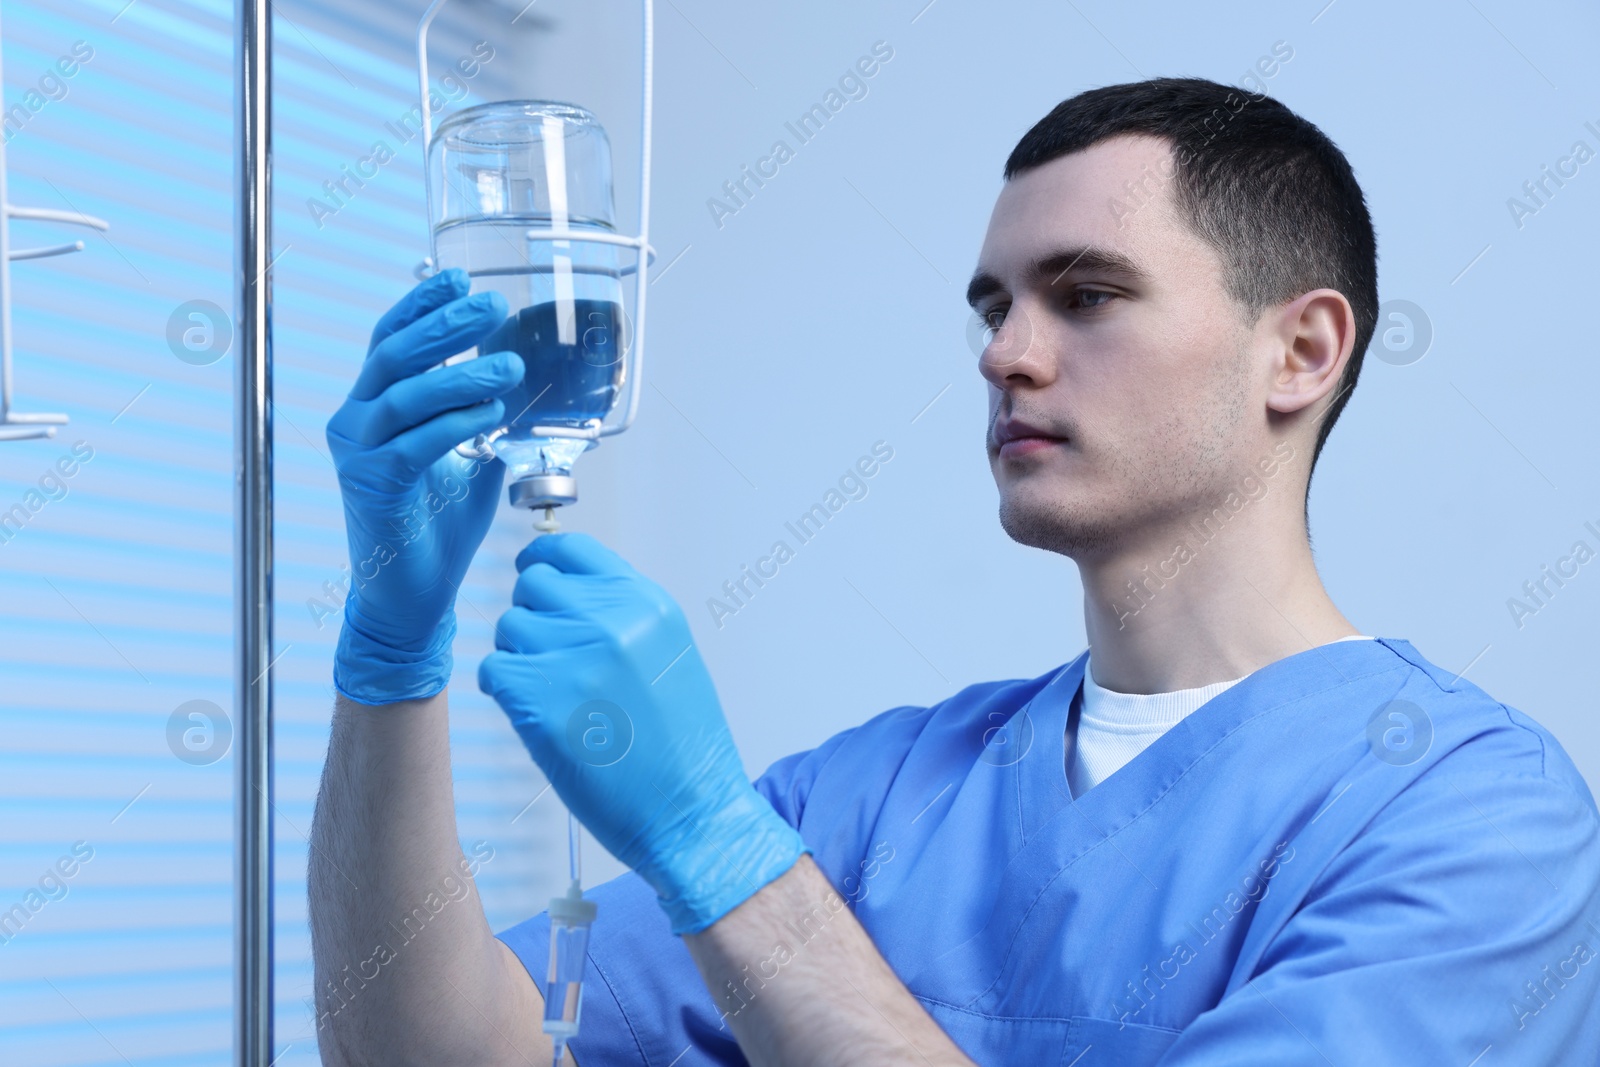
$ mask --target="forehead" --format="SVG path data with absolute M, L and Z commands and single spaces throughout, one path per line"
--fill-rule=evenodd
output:
M 1210 258 L 1210 250 L 1178 219 L 1173 200 L 1175 163 L 1169 143 L 1149 135 L 1119 135 L 1025 171 L 1005 183 L 994 207 L 978 263 L 979 272 L 1004 280 L 1020 278 L 1029 265 L 1059 249 L 1093 247 L 1113 250 L 1129 258 L 1153 276 L 1195 267 L 1194 257 Z

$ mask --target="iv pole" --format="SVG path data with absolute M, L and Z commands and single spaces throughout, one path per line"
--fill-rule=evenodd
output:
M 271 280 L 271 0 L 236 0 L 235 165 L 236 322 L 238 339 L 235 392 L 234 695 L 237 720 L 234 793 L 235 889 L 234 1061 L 237 1067 L 269 1067 L 273 1060 L 272 771 L 272 423 Z

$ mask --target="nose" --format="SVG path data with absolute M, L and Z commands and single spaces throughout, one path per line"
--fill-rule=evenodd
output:
M 1008 307 L 998 325 L 985 324 L 986 338 L 979 356 L 979 372 L 990 384 L 1000 389 L 1021 385 L 1044 386 L 1053 381 L 1056 374 L 1055 358 L 1049 353 L 1045 332 L 1037 328 L 1035 317 L 1026 304 L 1019 301 Z

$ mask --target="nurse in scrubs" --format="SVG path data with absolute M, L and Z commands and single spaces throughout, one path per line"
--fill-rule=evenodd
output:
M 1086 91 L 1051 110 L 1013 150 L 967 294 L 984 338 L 978 368 L 990 400 L 986 443 L 1007 534 L 1077 565 L 1088 644 L 1032 678 L 973 683 L 932 706 L 897 706 L 747 780 L 682 611 L 661 588 L 590 536 L 539 537 L 521 554 L 514 600 L 478 673 L 563 801 L 632 872 L 589 893 L 600 909 L 588 953 L 581 1031 L 568 1053 L 585 1067 L 851 1063 L 1207 1067 L 1415 1064 L 1592 1066 L 1600 1061 L 1600 822 L 1587 785 L 1547 730 L 1395 637 L 1363 633 L 1327 596 L 1309 546 L 1305 501 L 1314 462 L 1353 388 L 1377 318 L 1375 232 L 1348 161 L 1317 128 L 1272 99 L 1199 79 L 1159 79 Z M 475 892 L 397 928 L 463 860 L 454 824 L 446 725 L 453 596 L 500 492 L 493 471 L 459 503 L 350 595 L 335 668 L 339 697 L 311 853 L 316 1022 L 324 1063 L 546 1063 L 552 1048 L 540 1029 L 549 917 L 491 932 Z M 330 424 L 352 527 L 452 474 L 452 445 L 493 424 L 518 367 L 429 392 L 412 387 L 430 366 L 490 335 L 504 309 L 472 305 L 462 280 L 444 275 L 422 285 L 382 322 L 352 398 Z M 625 722 L 625 738 L 588 727 Z

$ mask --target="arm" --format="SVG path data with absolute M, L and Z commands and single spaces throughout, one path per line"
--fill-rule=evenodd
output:
M 470 281 L 462 271 L 446 271 L 417 286 L 379 321 L 351 394 L 327 425 L 327 439 L 338 473 L 353 581 L 335 654 L 333 679 L 339 693 L 313 829 L 308 878 L 318 1040 L 327 1064 L 548 1064 L 551 1046 L 538 1029 L 543 1003 L 524 969 L 490 933 L 457 837 L 449 759 L 446 686 L 451 674 L 456 592 L 495 515 L 504 471 L 499 461 L 466 461 L 453 452 L 455 445 L 497 426 L 505 415 L 499 395 L 522 378 L 523 364 L 513 353 L 495 353 L 437 369 L 442 360 L 479 344 L 506 319 L 506 302 L 494 293 L 467 297 Z
M 479 668 L 480 687 L 497 700 L 561 799 L 614 856 L 635 870 L 654 891 L 674 933 L 683 937 L 715 999 L 724 1000 L 729 980 L 741 984 L 770 959 L 789 922 L 806 922 L 826 931 L 781 965 L 782 977 L 767 983 L 747 1006 L 723 1003 L 746 1058 L 758 1064 L 918 1063 L 933 1066 L 970 1063 L 901 984 L 811 860 L 799 833 L 747 779 L 716 695 L 680 608 L 667 593 L 589 535 L 552 533 L 538 538 L 520 554 L 513 608 L 496 625 L 496 649 Z
M 315 1010 L 321 1054 L 330 1067 L 366 1064 L 549 1064 L 552 1045 L 539 1026 L 544 1003 L 522 964 L 491 933 L 457 836 L 450 768 L 446 695 L 372 707 L 339 696 L 312 831 L 308 878 L 315 975 Z
M 685 936 L 685 943 L 747 1058 L 758 1067 L 781 1064 L 790 1067 L 830 1067 L 840 1063 L 913 1064 L 942 1067 L 972 1063 L 937 1025 L 894 974 L 845 903 L 808 855 L 705 931 Z M 797 940 L 792 927 L 803 920 L 811 938 L 792 953 L 778 949 Z

